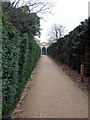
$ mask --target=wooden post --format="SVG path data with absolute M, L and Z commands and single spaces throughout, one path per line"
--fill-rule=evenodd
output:
M 81 82 L 84 82 L 84 65 L 81 65 Z

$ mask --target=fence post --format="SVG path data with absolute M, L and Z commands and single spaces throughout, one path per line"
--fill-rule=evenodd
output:
M 84 65 L 82 63 L 81 68 L 81 82 L 84 82 Z

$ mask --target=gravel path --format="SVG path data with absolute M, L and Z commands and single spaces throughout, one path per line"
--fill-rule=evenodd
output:
M 75 83 L 66 75 L 56 63 L 47 56 L 41 56 L 41 57 L 37 64 L 32 78 L 31 77 L 31 82 L 29 82 L 27 88 L 27 92 L 24 99 L 20 101 L 22 101 L 20 105 L 22 111 L 17 110 L 17 107 L 16 109 L 17 113 L 12 113 L 14 114 L 13 117 L 16 118 L 88 118 L 88 99 L 87 95 L 82 92 L 81 89 L 77 87 Z

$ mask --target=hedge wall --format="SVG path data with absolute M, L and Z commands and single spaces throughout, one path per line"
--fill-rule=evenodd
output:
M 57 42 L 52 44 L 52 45 L 48 47 L 47 51 L 48 55 L 52 56 L 53 57 L 60 62 L 61 62 L 68 65 L 69 66 L 73 69 L 79 72 L 80 72 L 80 68 L 81 64 L 84 64 L 85 66 L 85 74 L 88 76 L 90 76 L 90 45 L 89 47 L 90 43 L 89 29 L 90 25 L 90 18 L 89 18 L 83 22 L 72 31 L 67 35 L 57 40 Z
M 2 106 L 2 114 L 3 118 L 5 118 L 9 117 L 12 110 L 19 98 L 21 93 L 27 82 L 29 77 L 30 77 L 32 71 L 35 66 L 36 63 L 40 56 L 41 52 L 40 48 L 36 43 L 34 40 L 32 40 L 29 38 L 27 33 L 22 34 L 10 23 L 9 18 L 8 18 L 3 15 L 2 34 L 2 50 L 3 48 L 2 55 L 2 67 L 3 71 L 2 80 L 2 90 L 3 96 L 2 101 L 3 99 Z

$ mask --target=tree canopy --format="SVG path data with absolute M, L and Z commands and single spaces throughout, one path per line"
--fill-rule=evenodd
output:
M 28 6 L 24 6 L 19 8 L 12 8 L 14 7 L 10 4 L 12 3 L 3 3 L 3 8 L 2 6 L 3 11 L 6 15 L 10 17 L 10 20 L 15 27 L 23 33 L 27 33 L 26 32 L 31 35 L 32 33 L 33 36 L 38 35 L 36 36 L 40 36 L 40 17 L 38 17 L 36 13 L 29 13 L 29 7 Z M 26 10 L 27 7 L 27 12 Z

